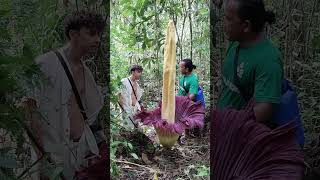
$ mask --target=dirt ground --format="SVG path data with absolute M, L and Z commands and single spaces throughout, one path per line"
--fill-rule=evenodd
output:
M 186 140 L 186 144 L 182 145 L 176 143 L 172 149 L 164 149 L 157 144 L 142 136 L 137 133 L 133 134 L 123 133 L 122 137 L 127 139 L 130 138 L 130 141 L 135 148 L 135 151 L 139 159 L 136 159 L 131 156 L 129 156 L 124 152 L 119 151 L 116 161 L 121 170 L 120 177 L 117 177 L 117 179 L 125 180 L 129 179 L 136 180 L 134 179 L 143 180 L 188 180 L 205 180 L 209 179 L 209 157 L 210 159 L 209 151 L 209 138 L 207 133 L 201 137 L 187 138 Z

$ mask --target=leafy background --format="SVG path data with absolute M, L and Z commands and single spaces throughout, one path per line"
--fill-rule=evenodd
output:
M 44 1 L 36 0 L 1 0 L 0 11 L 1 18 L 0 25 L 0 106 L 0 179 L 30 179 L 34 171 L 30 169 L 32 165 L 30 161 L 30 150 L 28 147 L 30 141 L 27 135 L 24 125 L 29 123 L 25 120 L 25 111 L 17 106 L 17 101 L 24 97 L 32 88 L 38 85 L 38 81 L 44 77 L 40 72 L 37 66 L 32 63 L 35 57 L 52 49 L 61 47 L 66 41 L 63 30 L 62 21 L 66 15 L 75 10 L 84 8 L 93 10 L 99 12 L 104 16 L 108 10 L 106 5 L 107 1 L 97 0 L 75 0 L 77 1 L 63 0 Z M 106 41 L 108 36 L 104 33 L 99 51 L 94 58 L 87 58 L 86 61 L 93 72 L 98 83 L 106 93 L 107 81 L 105 55 L 108 48 Z M 51 179 L 56 179 L 61 171 L 61 167 L 51 165 L 47 164 L 44 168 Z M 106 116 L 102 115 L 99 117 L 106 120 Z M 105 107 L 102 112 L 108 114 Z
M 320 2 L 317 0 L 265 0 L 266 8 L 276 13 L 276 24 L 267 27 L 266 30 L 267 35 L 281 51 L 282 55 L 282 59 L 284 64 L 286 77 L 292 82 L 298 95 L 298 97 L 306 139 L 305 147 L 306 163 L 309 167 L 307 173 L 311 169 L 319 174 L 316 179 L 320 177 L 320 115 L 319 117 L 320 104 L 319 81 L 320 73 L 318 69 L 320 61 L 320 28 L 319 24 L 320 20 Z M 226 47 L 226 41 L 223 32 L 223 9 L 219 7 L 220 0 L 211 0 L 212 4 L 210 11 L 210 22 L 213 38 L 211 42 L 212 61 L 211 65 L 213 70 L 212 85 L 215 92 L 211 103 L 215 104 L 221 89 L 221 80 L 220 76 L 221 72 L 221 66 Z
M 142 78 L 140 84 L 144 91 L 142 101 L 150 108 L 155 107 L 157 103 L 161 98 L 162 78 L 162 73 L 164 54 L 164 47 L 166 31 L 167 26 L 170 19 L 174 21 L 177 34 L 177 62 L 184 58 L 192 58 L 193 62 L 197 67 L 195 71 L 199 78 L 200 82 L 204 89 L 206 101 L 209 102 L 210 67 L 209 34 L 209 5 L 207 1 L 201 0 L 197 1 L 191 0 L 141 0 L 133 1 L 119 0 L 111 3 L 111 86 L 112 90 L 111 107 L 111 137 L 111 168 L 112 176 L 116 179 L 125 179 L 129 178 L 136 179 L 161 178 L 159 179 L 186 178 L 197 179 L 208 178 L 208 172 L 209 162 L 207 153 L 209 149 L 207 142 L 207 136 L 198 142 L 189 142 L 188 147 L 179 149 L 179 153 L 187 155 L 183 157 L 184 161 L 173 167 L 173 163 L 160 154 L 154 153 L 148 159 L 144 157 L 137 147 L 135 140 L 122 140 L 129 130 L 120 131 L 118 125 L 121 120 L 120 109 L 117 104 L 117 93 L 121 79 L 129 76 L 129 69 L 130 65 L 137 64 L 142 65 L 144 69 Z M 194 153 L 196 154 L 200 147 L 206 149 L 203 154 L 188 159 L 188 155 Z M 156 146 L 149 142 L 149 144 L 158 150 Z M 138 165 L 127 164 L 131 162 L 137 163 Z M 177 68 L 177 79 L 180 74 Z M 178 161 L 181 159 L 176 159 L 173 161 Z M 148 164 L 150 159 L 152 163 Z M 127 166 L 131 166 L 129 170 Z M 145 167 L 137 166 L 144 165 Z
M 120 111 L 116 104 L 116 94 L 120 79 L 128 75 L 128 67 L 132 64 L 142 64 L 145 70 L 141 83 L 145 91 L 144 102 L 149 102 L 148 107 L 154 106 L 161 96 L 163 49 L 165 30 L 169 19 L 175 19 L 179 39 L 177 46 L 177 60 L 191 56 L 197 66 L 196 72 L 200 77 L 200 82 L 204 86 L 206 99 L 214 106 L 220 91 L 221 83 L 220 76 L 221 64 L 225 53 L 226 43 L 223 33 L 223 10 L 217 6 L 220 0 L 185 0 L 181 1 L 175 0 L 166 1 L 162 0 L 139 0 L 135 1 L 113 0 L 111 4 L 111 44 L 111 70 L 107 69 L 107 64 L 106 60 L 108 47 L 106 34 L 103 38 L 103 42 L 97 59 L 87 59 L 89 64 L 100 86 L 105 87 L 109 71 L 111 78 L 110 89 L 105 89 L 105 93 L 111 91 L 111 108 L 110 112 L 111 122 L 111 158 L 118 160 L 122 158 L 115 152 L 122 148 L 126 149 L 137 164 L 143 163 L 140 156 L 136 154 L 134 145 L 126 139 L 118 139 L 122 129 L 117 125 Z M 55 0 L 51 1 L 29 0 L 1 0 L 0 11 L 0 107 L 0 179 L 26 179 L 33 173 L 28 171 L 18 178 L 29 166 L 28 155 L 25 138 L 25 131 L 22 125 L 24 112 L 15 106 L 15 101 L 24 96 L 30 86 L 36 86 L 37 81 L 30 81 L 31 77 L 41 78 L 38 69 L 31 64 L 35 56 L 62 45 L 65 41 L 61 24 L 63 17 L 70 12 L 78 8 L 89 8 L 105 14 L 109 10 L 105 4 L 109 1 L 97 0 Z M 318 111 L 320 110 L 319 92 L 320 42 L 320 2 L 316 0 L 265 0 L 268 7 L 276 13 L 277 23 L 267 29 L 267 34 L 280 49 L 283 55 L 286 76 L 293 82 L 297 91 L 306 135 L 306 162 L 311 168 L 319 171 L 320 161 L 320 119 Z M 175 179 L 208 178 L 208 162 L 204 159 L 199 164 L 192 160 Z M 111 172 L 115 178 L 122 176 L 124 171 L 122 165 L 111 161 Z M 181 151 L 188 155 L 192 155 L 204 149 L 191 150 L 187 148 Z M 53 180 L 60 170 L 57 168 L 49 169 Z M 109 117 L 109 111 L 104 109 L 105 116 Z M 208 159 L 209 153 L 203 155 Z M 205 143 L 199 145 L 205 148 Z M 209 76 L 211 69 L 213 76 Z M 154 175 L 151 171 L 148 175 Z

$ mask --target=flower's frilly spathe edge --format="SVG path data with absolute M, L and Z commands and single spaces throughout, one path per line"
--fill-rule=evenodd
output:
M 176 96 L 176 104 L 175 123 L 172 124 L 167 122 L 166 120 L 161 118 L 161 102 L 159 102 L 159 107 L 153 110 L 149 111 L 145 111 L 141 112 L 134 116 L 134 120 L 139 120 L 145 125 L 152 125 L 156 128 L 158 128 L 169 133 L 176 133 L 181 135 L 185 129 L 189 129 L 191 128 L 198 127 L 202 128 L 204 125 L 204 121 L 205 111 L 203 107 L 199 101 L 195 103 L 190 100 L 186 97 L 180 96 Z

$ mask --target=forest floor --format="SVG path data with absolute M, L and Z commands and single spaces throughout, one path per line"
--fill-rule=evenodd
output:
M 120 175 L 112 179 L 127 180 L 132 180 L 209 180 L 210 154 L 209 131 L 206 127 L 201 137 L 190 137 L 186 139 L 186 144 L 182 145 L 176 143 L 171 150 L 162 148 L 154 139 L 152 140 L 138 131 L 122 131 L 117 135 L 116 139 L 123 142 L 127 141 L 131 143 L 133 147 L 132 151 L 127 148 L 123 147 L 124 148 L 119 147 L 116 154 L 117 159 L 111 160 L 116 163 L 120 170 L 118 174 Z M 315 144 L 311 147 L 307 144 L 304 150 L 306 163 L 311 167 L 306 169 L 304 180 L 319 180 L 320 174 L 320 167 L 319 150 L 320 144 Z M 132 152 L 136 154 L 136 157 L 131 156 Z
M 127 138 L 135 149 L 134 152 L 138 155 L 138 159 L 131 156 L 123 149 L 125 151 L 118 151 L 117 159 L 115 161 L 120 168 L 120 177 L 115 178 L 118 179 L 125 180 L 129 179 L 136 180 L 134 179 L 145 180 L 193 180 L 205 180 L 209 179 L 209 160 L 210 154 L 208 132 L 204 133 L 201 137 L 187 138 L 184 145 L 175 144 L 171 150 L 160 147 L 158 144 L 153 142 L 147 138 L 136 132 L 129 134 L 129 132 L 122 132 L 122 138 Z

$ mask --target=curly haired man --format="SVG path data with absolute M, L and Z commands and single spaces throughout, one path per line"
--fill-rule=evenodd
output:
M 31 128 L 37 142 L 53 160 L 55 164 L 63 168 L 63 176 L 67 179 L 73 179 L 76 173 L 90 165 L 90 160 L 100 156 L 99 147 L 104 141 L 104 136 L 101 125 L 97 121 L 97 116 L 103 105 L 103 99 L 91 72 L 83 61 L 85 56 L 95 53 L 98 48 L 100 40 L 100 35 L 105 27 L 105 22 L 102 16 L 93 12 L 85 11 L 77 11 L 65 19 L 65 34 L 67 38 L 67 42 L 65 46 L 54 51 L 51 51 L 39 56 L 35 60 L 46 77 L 49 83 L 43 82 L 41 86 L 30 96 L 29 107 L 35 109 L 37 113 L 33 113 L 30 123 Z M 72 88 L 72 84 L 66 72 L 66 68 L 69 70 L 78 93 Z M 39 158 L 43 152 L 35 151 L 34 156 Z M 45 175 L 41 173 L 41 179 L 46 179 Z M 82 103 L 83 111 L 79 104 L 79 101 Z M 82 114 L 86 114 L 87 118 Z

